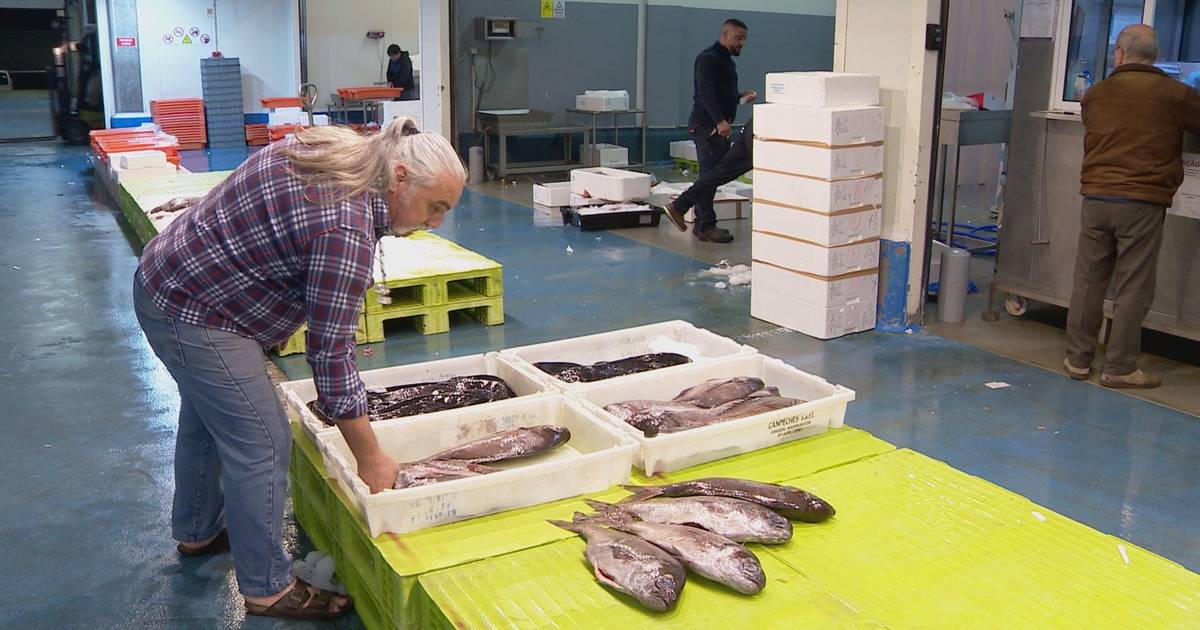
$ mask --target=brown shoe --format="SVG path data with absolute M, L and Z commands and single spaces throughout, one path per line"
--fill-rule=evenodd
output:
M 343 616 L 354 607 L 351 598 L 317 588 L 297 578 L 292 588 L 270 607 L 245 602 L 247 614 L 289 619 L 308 620 L 327 620 Z M 339 605 L 335 599 L 345 599 L 344 603 Z
M 672 202 L 668 202 L 661 207 L 670 221 L 680 232 L 687 232 L 687 226 L 685 220 L 685 215 L 674 208 Z
M 715 228 L 710 228 L 698 234 L 697 233 L 697 238 L 702 241 L 725 244 L 732 242 L 734 238 L 729 232 Z
M 1078 368 L 1073 366 L 1068 359 L 1064 358 L 1063 365 L 1065 370 L 1072 379 L 1083 381 L 1087 380 L 1090 376 L 1091 371 L 1090 368 Z
M 1149 389 L 1161 386 L 1161 379 L 1138 369 L 1131 373 L 1124 375 L 1114 375 L 1102 373 L 1100 380 L 1101 385 L 1110 388 Z

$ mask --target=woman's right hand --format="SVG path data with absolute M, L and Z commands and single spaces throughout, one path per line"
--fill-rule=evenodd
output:
M 381 453 L 364 460 L 359 460 L 358 467 L 358 475 L 369 488 L 371 495 L 393 487 L 398 476 L 399 466 L 397 462 L 385 454 Z

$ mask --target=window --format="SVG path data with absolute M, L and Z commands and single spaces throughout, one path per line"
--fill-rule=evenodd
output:
M 1117 38 L 1122 29 L 1131 24 L 1152 22 L 1156 0 L 1063 0 L 1060 4 L 1059 22 L 1055 48 L 1055 70 L 1051 109 L 1078 112 L 1080 103 L 1087 88 L 1111 74 Z

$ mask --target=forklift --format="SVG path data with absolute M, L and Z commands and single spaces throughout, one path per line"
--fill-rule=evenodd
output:
M 105 128 L 98 36 L 94 25 L 87 25 L 80 41 L 70 41 L 64 19 L 60 23 L 61 43 L 52 49 L 53 65 L 49 70 L 51 111 L 56 135 L 66 144 L 83 145 L 90 143 L 90 130 Z

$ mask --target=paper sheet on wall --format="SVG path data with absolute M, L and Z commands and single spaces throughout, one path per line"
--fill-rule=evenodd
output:
M 1184 181 L 1176 196 L 1172 207 L 1168 209 L 1168 214 L 1200 220 L 1200 154 L 1192 154 L 1184 153 L 1183 158 L 1185 176 Z
M 1021 39 L 1037 38 L 1044 39 L 1053 38 L 1055 27 L 1055 19 L 1057 15 L 1057 0 L 1025 0 L 1022 11 L 1020 35 Z

